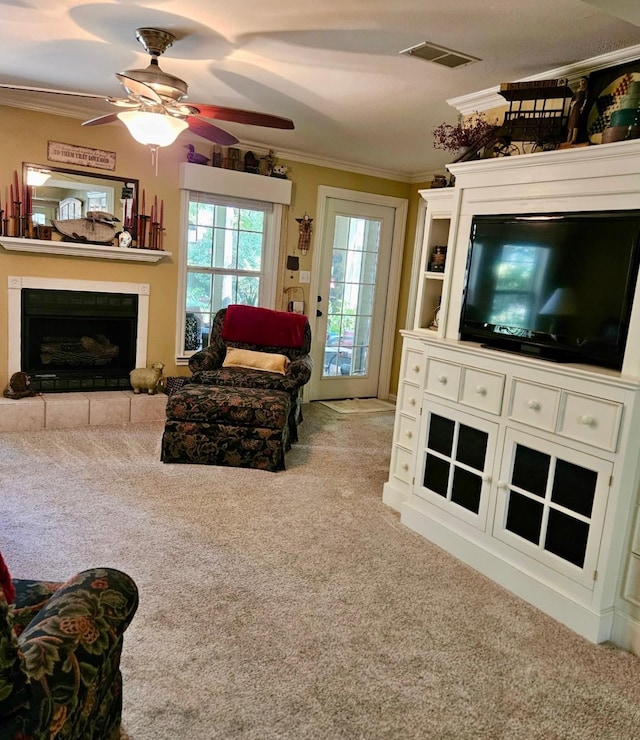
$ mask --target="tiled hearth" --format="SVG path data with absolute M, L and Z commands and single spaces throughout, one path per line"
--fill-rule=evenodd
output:
M 14 400 L 0 397 L 0 432 L 30 431 L 47 428 L 55 429 L 164 420 L 167 397 L 164 393 L 154 395 L 142 394 L 135 394 L 131 391 L 100 391 L 88 393 L 54 393 Z
M 162 393 L 151 396 L 147 394 L 135 394 L 130 390 L 45 393 L 38 396 L 15 400 L 0 397 L 0 432 L 10 432 L 90 426 L 164 420 L 167 396 Z M 24 276 L 8 276 L 8 359 L 7 378 L 21 369 L 22 349 L 22 293 L 23 289 L 54 291 L 78 291 L 86 293 L 113 294 L 135 295 L 137 304 L 135 362 L 135 367 L 145 367 L 147 363 L 147 348 L 149 305 L 149 284 L 79 280 Z

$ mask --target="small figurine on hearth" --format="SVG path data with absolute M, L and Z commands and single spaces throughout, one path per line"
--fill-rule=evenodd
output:
M 40 395 L 39 393 L 31 388 L 31 378 L 26 372 L 16 372 L 12 374 L 8 385 L 3 392 L 3 397 L 10 399 L 18 399 Z

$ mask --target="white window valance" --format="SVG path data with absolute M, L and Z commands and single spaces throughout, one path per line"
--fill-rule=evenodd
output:
M 290 180 L 263 176 L 255 174 L 184 162 L 180 164 L 179 181 L 179 187 L 184 190 L 222 195 L 232 198 L 240 198 L 286 205 L 290 205 L 291 201 L 292 184 Z

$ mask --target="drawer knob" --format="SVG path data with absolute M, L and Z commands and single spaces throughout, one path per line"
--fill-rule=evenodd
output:
M 476 386 L 476 391 L 480 396 L 484 396 L 483 397 L 487 395 L 487 388 L 481 385 Z
M 420 371 L 420 365 L 416 363 L 412 365 L 412 370 L 417 373 Z
M 404 471 L 408 471 L 409 470 L 409 466 L 406 462 L 402 464 L 401 467 Z
M 534 411 L 539 411 L 541 408 L 541 404 L 539 401 L 535 400 L 529 400 L 527 406 L 528 404 L 528 408 Z
M 582 415 L 584 416 L 579 417 L 578 422 L 583 425 L 590 427 L 595 427 L 597 424 L 596 419 L 592 416 L 586 415 Z
M 416 404 L 416 399 L 413 397 L 412 396 L 409 400 L 409 405 L 411 406 L 415 406 Z
M 410 439 L 414 436 L 413 435 L 412 431 L 408 430 L 407 432 L 406 430 L 405 436 L 409 439 Z
M 483 482 L 486 483 L 490 483 L 491 481 L 491 476 L 485 473 L 481 476 Z
M 506 489 L 508 488 L 508 484 L 506 481 L 500 480 L 497 483 L 497 488 L 500 489 Z
M 448 381 L 448 380 L 447 376 L 443 375 L 440 375 L 438 378 L 438 382 L 442 384 L 442 385 L 446 385 Z

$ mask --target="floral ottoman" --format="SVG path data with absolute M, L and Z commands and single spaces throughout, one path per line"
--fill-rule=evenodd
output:
M 291 406 L 291 397 L 287 392 L 252 388 L 216 387 L 190 383 L 169 396 L 166 409 L 167 416 L 162 441 L 161 460 L 166 463 L 185 463 L 243 467 L 272 471 L 285 470 L 285 452 L 290 448 L 288 420 Z

